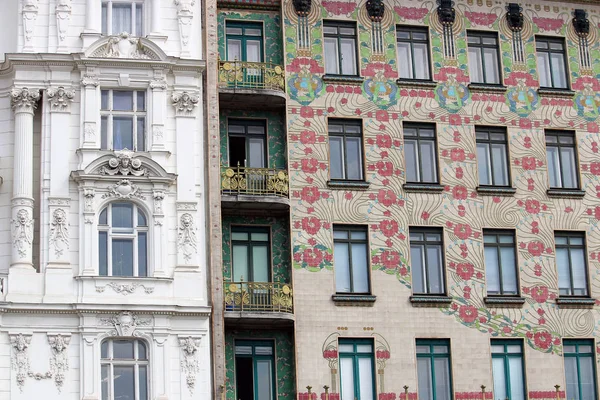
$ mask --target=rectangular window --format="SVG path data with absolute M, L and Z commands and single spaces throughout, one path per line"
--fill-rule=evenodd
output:
M 521 340 L 498 340 L 492 339 L 491 345 L 494 391 L 494 398 L 512 400 L 526 400 L 526 395 L 524 373 L 524 366 L 522 344 Z
M 358 72 L 357 61 L 356 28 L 355 24 L 335 21 L 324 21 L 323 25 L 324 37 L 325 66 L 326 74 L 337 75 L 344 75 L 357 76 Z
M 228 142 L 229 164 L 231 167 L 266 168 L 266 121 L 257 119 L 228 119 Z
M 403 127 L 404 134 L 406 167 L 406 183 L 438 183 L 436 131 L 434 124 L 421 124 L 405 123 Z
M 547 159 L 550 188 L 575 189 L 579 188 L 579 181 L 577 167 L 576 139 L 575 132 L 571 131 L 546 131 L 545 136 Z
M 144 35 L 144 17 L 143 0 L 131 1 L 133 0 L 109 0 L 102 2 L 102 34 L 107 35 L 117 35 L 121 33 L 126 32 L 134 36 L 140 37 Z
M 482 186 L 510 186 L 508 148 L 506 129 L 502 128 L 484 127 L 476 127 L 476 137 L 477 153 L 479 176 L 479 184 Z
M 536 46 L 538 69 L 540 88 L 549 88 L 566 89 L 568 88 L 565 46 L 564 39 L 547 37 L 536 36 Z
M 146 133 L 146 91 L 139 91 L 101 90 L 101 148 L 104 150 L 121 150 L 126 149 L 134 151 L 146 151 L 146 145 L 145 141 Z
M 270 260 L 270 235 L 268 227 L 232 226 L 231 231 L 232 254 L 233 278 L 234 282 L 270 282 L 271 275 Z
M 275 400 L 275 363 L 273 342 L 266 341 L 235 340 L 235 373 L 236 399 L 243 400 Z
M 426 28 L 410 27 L 398 27 L 397 32 L 397 50 L 399 74 L 400 79 L 423 80 L 431 80 L 430 70 L 428 30 Z
M 373 342 L 371 339 L 339 339 L 338 348 L 340 368 L 341 400 L 375 400 L 375 372 Z
M 363 162 L 362 121 L 358 120 L 352 120 L 330 119 L 328 127 L 329 131 L 330 161 L 330 178 L 333 180 L 364 180 L 363 167 Z
M 488 295 L 518 295 L 518 281 L 516 259 L 515 237 L 513 231 L 491 230 L 483 230 L 487 290 Z
M 238 22 L 226 21 L 226 52 L 228 61 L 263 62 L 263 25 L 260 23 Z
M 583 233 L 573 232 L 555 232 L 556 261 L 559 277 L 559 296 L 588 296 L 588 284 L 585 236 Z
M 474 32 L 470 31 L 467 33 L 468 39 L 468 52 L 470 75 L 471 82 L 474 83 L 498 85 L 501 84 L 501 75 L 500 70 L 498 37 L 496 33 Z
M 333 234 L 334 236 L 334 265 L 337 293 L 370 293 L 368 265 L 368 251 L 367 228 L 358 226 L 354 227 L 348 226 L 334 226 Z
M 418 398 L 421 400 L 451 400 L 451 375 L 450 352 L 450 344 L 448 340 L 429 340 L 417 339 L 416 343 L 418 383 Z
M 597 400 L 595 361 L 594 353 L 595 347 L 593 340 L 580 340 L 564 339 L 563 343 L 563 347 L 566 381 L 566 393 L 567 399 L 584 400 Z
M 443 233 L 442 229 L 434 228 L 410 228 L 410 249 L 411 263 L 413 270 L 413 293 L 418 294 L 444 294 L 445 290 L 443 266 L 444 266 L 443 243 Z

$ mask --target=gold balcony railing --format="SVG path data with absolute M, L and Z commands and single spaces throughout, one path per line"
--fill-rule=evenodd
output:
M 284 71 L 282 66 L 277 64 L 256 62 L 236 61 L 219 61 L 219 86 L 225 88 L 267 89 L 282 91 L 285 89 Z
M 288 197 L 289 187 L 289 180 L 287 171 L 270 168 L 250 168 L 238 166 L 236 167 L 223 167 L 221 175 L 222 177 L 222 194 L 229 194 L 266 195 L 273 195 L 283 197 Z
M 241 311 L 256 312 L 260 311 L 293 313 L 293 294 L 291 285 L 285 283 L 273 282 L 224 282 L 225 308 L 226 311 Z

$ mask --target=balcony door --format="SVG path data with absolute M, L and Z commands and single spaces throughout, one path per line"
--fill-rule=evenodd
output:
M 235 372 L 236 400 L 275 400 L 274 352 L 274 347 L 272 341 L 235 341 Z
M 266 168 L 266 124 L 264 120 L 253 120 L 231 119 L 228 122 L 229 156 L 229 164 L 231 167 Z
M 227 60 L 232 61 L 263 62 L 263 28 L 261 23 L 255 23 L 233 22 L 227 21 L 226 26 Z
M 263 227 L 234 226 L 232 229 L 232 252 L 233 278 L 234 282 L 271 282 L 270 259 L 270 239 L 269 228 Z

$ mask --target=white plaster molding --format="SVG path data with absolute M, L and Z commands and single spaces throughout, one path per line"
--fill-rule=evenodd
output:
M 151 89 L 156 90 L 165 90 L 167 87 L 167 83 L 165 79 L 164 78 L 160 78 L 158 79 L 157 79 L 150 81 L 149 85 Z
M 33 48 L 32 41 L 37 19 L 38 13 L 38 0 L 24 0 L 23 3 L 22 13 L 24 34 L 25 43 L 23 49 L 24 52 L 33 52 Z
M 11 344 L 13 352 L 11 356 L 11 367 L 16 373 L 15 378 L 17 384 L 22 394 L 25 382 L 30 370 L 30 364 L 28 352 L 28 348 L 31 342 L 32 334 L 25 335 L 20 333 L 18 334 L 9 334 Z
M 67 212 L 62 208 L 57 208 L 52 213 L 51 227 L 49 233 L 49 243 L 51 248 L 53 248 L 56 258 L 59 258 L 63 256 L 64 251 L 69 249 L 69 225 Z
M 12 234 L 13 246 L 17 251 L 20 258 L 26 258 L 31 250 L 33 238 L 33 229 L 34 222 L 31 215 L 31 210 L 24 208 L 17 208 L 15 216 L 12 221 Z M 15 202 L 13 200 L 13 207 L 15 206 Z M 33 202 L 31 202 L 31 207 L 33 206 Z
M 26 87 L 21 88 L 13 88 L 11 91 L 11 107 L 15 113 L 25 112 L 33 114 L 37 106 L 37 102 L 40 97 L 40 93 L 38 89 L 30 89 Z
M 87 141 L 95 141 L 96 133 L 95 123 L 86 122 L 85 124 L 84 122 L 84 140 Z
M 195 0 L 174 0 L 174 2 L 177 7 L 177 14 L 179 29 L 180 36 L 181 50 L 182 56 L 189 56 L 189 42 L 191 31 L 194 13 L 193 8 L 195 4 Z
M 200 343 L 200 339 L 189 336 L 186 338 L 179 337 L 179 345 L 182 351 L 181 369 L 186 378 L 187 387 L 192 395 L 195 387 L 196 376 L 199 371 L 198 350 Z
M 178 247 L 182 252 L 183 257 L 186 263 L 190 263 L 193 257 L 197 252 L 197 244 L 196 229 L 193 215 L 189 213 L 183 213 L 180 218 L 180 223 L 178 229 Z
M 149 327 L 152 323 L 152 319 L 140 317 L 130 312 L 126 311 L 114 315 L 110 317 L 98 317 L 98 325 L 103 326 L 111 326 L 112 328 L 108 333 L 109 336 L 138 336 L 142 334 L 136 335 L 136 330 L 140 327 Z
M 176 116 L 193 116 L 194 111 L 197 106 L 199 101 L 199 97 L 197 94 L 193 94 L 186 91 L 181 92 L 174 92 L 171 97 L 172 101 L 172 104 L 175 108 L 175 112 Z
M 56 88 L 48 88 L 47 91 L 48 100 L 50 103 L 50 112 L 69 112 L 71 103 L 73 101 L 75 94 L 74 90 L 60 86 Z
M 112 36 L 106 39 L 105 45 L 99 47 L 89 56 L 96 58 L 121 58 L 147 60 L 161 60 L 160 56 L 143 44 L 141 40 L 124 31 L 118 35 Z
M 138 158 L 134 157 L 135 153 L 126 149 L 124 150 L 115 152 L 113 157 L 109 159 L 107 164 L 99 167 L 97 172 L 101 175 L 108 175 L 112 176 L 117 175 L 147 176 L 149 175 L 147 168 L 142 168 L 142 161 Z
M 50 368 L 49 372 L 54 378 L 55 384 L 59 392 L 60 393 L 65 381 L 66 375 L 69 369 L 68 356 L 68 348 L 71 337 L 70 335 L 54 334 L 48 334 L 48 341 L 51 347 L 52 355 L 50 359 Z
M 163 125 L 153 125 L 152 130 L 153 142 L 162 142 L 164 135 L 164 129 Z
M 155 190 L 153 191 L 154 209 L 154 214 L 157 214 L 162 215 L 163 213 L 163 201 L 165 197 L 165 191 L 163 190 Z
M 83 192 L 84 200 L 84 212 L 92 213 L 95 212 L 94 207 L 95 189 L 93 188 L 84 188 Z
M 68 30 L 71 17 L 71 13 L 72 9 L 71 4 L 71 0 L 57 0 L 56 10 L 55 8 L 57 26 L 59 43 L 59 48 L 64 47 L 63 43 L 66 38 Z
M 81 80 L 81 84 L 84 86 L 91 86 L 95 87 L 99 86 L 99 79 L 97 75 L 89 75 L 85 74 Z
M 111 282 L 104 286 L 96 286 L 96 292 L 101 293 L 105 291 L 106 287 L 110 287 L 112 289 L 117 293 L 119 293 L 125 296 L 136 292 L 137 288 L 142 287 L 146 294 L 152 294 L 154 291 L 154 287 L 147 286 L 143 284 L 136 283 L 126 284 L 120 284 L 115 282 Z
M 129 199 L 134 197 L 140 199 L 145 200 L 145 196 L 143 196 L 141 192 L 139 187 L 127 179 L 123 179 L 118 182 L 112 185 L 107 187 L 108 192 L 102 195 L 103 199 L 107 198 L 114 197 L 121 199 Z

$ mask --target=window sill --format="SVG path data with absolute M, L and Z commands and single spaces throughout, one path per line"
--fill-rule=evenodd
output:
M 584 197 L 586 192 L 584 190 L 576 189 L 567 189 L 553 188 L 547 190 L 547 194 L 549 197 L 564 198 L 580 198 Z
M 435 193 L 444 191 L 444 186 L 439 184 L 433 183 L 427 184 L 429 183 L 405 183 L 402 188 L 407 192 L 435 192 Z
M 555 300 L 559 308 L 593 308 L 596 303 L 596 299 L 587 297 L 559 297 Z
M 376 300 L 376 296 L 372 295 L 364 294 L 335 294 L 331 296 L 333 301 L 336 306 L 343 306 L 366 307 L 372 307 Z
M 444 295 L 421 295 L 417 294 L 410 297 L 410 301 L 414 307 L 443 307 L 448 306 L 452 302 L 452 298 L 448 296 Z
M 507 89 L 507 87 L 503 85 L 490 84 L 480 83 L 471 83 L 468 85 L 468 89 L 472 91 L 478 92 L 499 93 L 506 93 Z
M 116 276 L 84 275 L 74 276 L 74 279 L 83 281 L 87 280 L 108 281 L 128 281 L 132 280 L 140 282 L 155 282 L 159 281 L 166 282 L 172 282 L 174 279 L 170 277 L 134 276 Z
M 360 181 L 338 180 L 331 180 L 326 182 L 329 188 L 335 189 L 358 190 L 368 190 L 370 186 L 370 183 L 365 181 Z
M 329 83 L 335 83 L 350 84 L 359 85 L 364 82 L 364 78 L 359 76 L 345 75 L 331 75 L 325 74 L 322 78 L 324 82 Z
M 545 88 L 540 87 L 538 90 L 538 94 L 541 96 L 545 96 L 562 97 L 570 98 L 574 96 L 575 92 L 569 89 Z
M 410 87 L 424 89 L 434 89 L 437 87 L 438 83 L 434 81 L 414 80 L 409 79 L 405 79 L 399 78 L 401 79 L 397 79 L 396 84 L 401 87 Z
M 489 186 L 477 186 L 476 191 L 480 194 L 486 195 L 503 196 L 512 196 L 516 193 L 516 189 L 512 187 Z
M 525 299 L 519 296 L 493 296 L 484 298 L 484 303 L 489 306 L 506 308 L 507 307 L 521 308 L 525 302 Z

